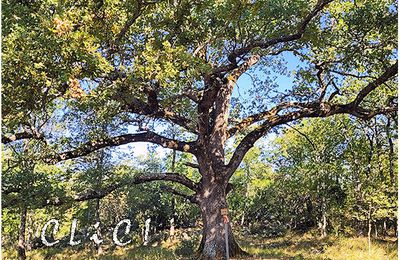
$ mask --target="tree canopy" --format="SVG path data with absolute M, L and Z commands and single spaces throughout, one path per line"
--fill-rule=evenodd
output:
M 334 1 L 330 0 L 296 1 L 261 0 L 195 1 L 180 0 L 154 1 L 136 0 L 130 1 L 108 0 L 80 1 L 10 1 L 3 3 L 2 30 L 3 39 L 2 134 L 3 150 L 11 155 L 4 160 L 12 168 L 23 160 L 28 168 L 20 170 L 36 175 L 40 186 L 41 180 L 35 169 L 58 163 L 67 164 L 104 149 L 139 142 L 147 142 L 188 155 L 186 165 L 196 170 L 197 176 L 190 176 L 174 167 L 172 172 L 146 173 L 125 179 L 111 179 L 109 185 L 71 200 L 100 198 L 125 185 L 161 180 L 178 183 L 187 189 L 185 193 L 179 192 L 171 186 L 167 189 L 199 205 L 203 215 L 204 231 L 201 245 L 203 258 L 222 257 L 224 244 L 222 236 L 220 208 L 227 207 L 226 195 L 233 188 L 229 182 L 250 149 L 262 138 L 275 129 L 283 129 L 290 123 L 306 118 L 325 117 L 341 114 L 364 120 L 382 116 L 395 118 L 397 110 L 397 2 L 388 0 Z M 230 229 L 230 249 L 232 254 L 241 253 Z M 14 186 L 6 184 L 3 189 L 6 194 L 13 192 Z M 319 161 L 329 154 L 322 150 L 325 155 L 316 157 Z M 55 178 L 67 178 L 57 174 Z M 210 232 L 218 226 L 218 232 Z

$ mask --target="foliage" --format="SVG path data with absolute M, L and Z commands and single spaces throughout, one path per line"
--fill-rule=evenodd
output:
M 143 0 L 35 1 L 8 0 L 3 2 L 2 29 L 2 142 L 3 202 L 6 222 L 3 228 L 9 246 L 17 234 L 22 238 L 36 231 L 49 214 L 66 222 L 76 217 L 85 226 L 101 221 L 105 230 L 122 218 L 129 217 L 137 230 L 142 228 L 144 219 L 152 217 L 152 227 L 167 229 L 172 217 L 179 226 L 194 226 L 202 213 L 205 229 L 206 243 L 218 243 L 216 255 L 222 255 L 222 243 L 212 232 L 222 232 L 220 208 L 227 206 L 226 196 L 229 192 L 231 222 L 246 225 L 250 231 L 261 230 L 276 235 L 292 229 L 306 229 L 318 226 L 332 233 L 371 233 L 371 225 L 385 236 L 388 228 L 396 223 L 397 166 L 395 154 L 397 97 L 397 3 L 392 0 L 311 0 L 256 0 L 201 1 L 185 0 Z M 173 151 L 165 158 L 151 148 L 147 157 L 132 161 L 133 146 L 114 148 L 144 141 Z M 272 145 L 259 142 L 271 131 L 276 135 Z M 242 80 L 246 82 L 243 95 L 239 91 Z M 65 236 L 68 228 L 62 226 L 59 236 Z M 16 231 L 18 216 L 21 223 L 28 222 Z M 198 203 L 199 208 L 186 204 L 187 201 Z M 169 191 L 181 199 L 160 191 Z M 149 181 L 169 181 L 162 184 Z
M 315 226 L 322 221 L 323 214 L 328 220 L 328 228 L 334 233 L 355 231 L 367 234 L 367 219 L 380 226 L 382 235 L 384 222 L 395 224 L 397 203 L 397 194 L 393 191 L 397 190 L 397 174 L 390 169 L 388 158 L 395 155 L 388 143 L 387 139 L 395 130 L 385 131 L 388 118 L 377 118 L 372 131 L 378 131 L 374 136 L 373 144 L 368 141 L 370 128 L 363 122 L 343 117 L 333 117 L 328 119 L 314 120 L 305 120 L 295 126 L 288 127 L 283 135 L 275 139 L 274 147 L 269 149 L 273 155 L 269 162 L 275 170 L 271 178 L 271 183 L 254 198 L 253 207 L 247 212 L 249 219 L 256 219 L 271 227 L 278 226 L 290 229 L 302 229 Z

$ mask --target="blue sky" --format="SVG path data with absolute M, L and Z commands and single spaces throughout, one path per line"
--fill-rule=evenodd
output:
M 250 76 L 244 73 L 239 79 L 237 83 L 239 87 L 234 89 L 233 93 L 233 97 L 238 97 L 240 91 L 240 95 L 244 98 L 249 98 L 245 95 L 251 87 L 252 83 Z M 299 66 L 303 66 L 305 63 L 302 62 L 295 56 L 290 52 L 285 52 L 280 55 L 286 63 L 287 70 L 290 72 L 296 70 Z M 275 73 L 275 72 L 271 71 L 271 76 L 276 76 L 276 81 L 279 86 L 278 90 L 283 91 L 289 87 L 293 85 L 294 77 L 289 77 Z M 261 77 L 262 75 L 256 72 L 255 75 Z

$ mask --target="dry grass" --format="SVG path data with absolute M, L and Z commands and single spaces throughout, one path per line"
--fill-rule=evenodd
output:
M 350 260 L 368 259 L 373 260 L 393 260 L 397 259 L 397 241 L 394 239 L 378 240 L 373 240 L 370 250 L 368 248 L 368 239 L 364 237 L 347 238 L 345 237 L 331 237 L 323 239 L 317 238 L 309 234 L 299 235 L 294 234 L 279 238 L 267 239 L 244 239 L 242 242 L 243 248 L 254 257 L 249 259 L 313 259 Z
M 74 260 L 93 259 L 112 260 L 116 259 L 137 260 L 152 260 L 159 259 L 172 260 L 181 259 L 170 250 L 165 249 L 161 247 L 128 247 L 124 248 L 115 248 L 104 253 L 98 256 L 96 251 L 88 249 L 84 250 L 76 250 L 72 248 L 67 248 L 63 250 L 57 250 L 53 251 L 45 250 L 36 250 L 28 254 L 28 259 L 39 260 L 47 259 L 56 260 L 62 260 L 69 259 Z
M 344 260 L 372 259 L 381 260 L 391 260 L 397 259 L 397 241 L 395 238 L 382 240 L 373 240 L 372 245 L 370 250 L 368 250 L 368 240 L 364 237 L 347 238 L 343 237 L 331 237 L 324 239 L 317 238 L 309 234 L 302 235 L 290 234 L 284 237 L 264 239 L 254 236 L 238 237 L 239 242 L 242 246 L 251 256 L 245 257 L 240 259 L 321 259 Z M 180 246 L 180 241 L 157 243 L 147 247 L 123 247 L 123 248 L 112 246 L 108 247 L 104 247 L 104 253 L 100 255 L 91 247 L 84 248 L 70 247 L 63 249 L 51 248 L 35 250 L 27 253 L 28 259 L 36 259 L 40 260 L 47 259 L 77 259 L 98 259 L 109 260 L 113 259 L 168 260 L 190 259 L 190 257 L 185 257 L 177 255 L 175 249 Z M 10 251 L 3 252 L 3 259 L 17 259 L 15 253 Z

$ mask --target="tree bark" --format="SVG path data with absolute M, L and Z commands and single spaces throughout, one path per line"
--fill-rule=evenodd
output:
M 20 223 L 18 237 L 18 245 L 17 249 L 18 253 L 18 259 L 22 260 L 26 260 L 25 239 L 26 222 L 27 214 L 27 207 L 24 205 L 22 208 L 20 218 Z
M 321 227 L 321 238 L 325 238 L 327 235 L 326 229 L 327 225 L 327 221 L 325 211 L 322 216 Z
M 368 251 L 370 255 L 371 252 L 371 232 L 372 228 L 371 217 L 371 206 L 369 206 L 368 217 L 368 222 L 367 220 L 368 224 Z
M 383 237 L 386 237 L 387 235 L 387 231 L 386 218 L 383 223 Z
M 393 183 L 395 182 L 394 169 L 394 146 L 393 141 L 391 135 L 391 131 L 390 126 L 391 128 L 391 122 L 389 116 L 387 120 L 386 130 L 386 134 L 388 139 L 389 147 L 389 169 L 390 183 L 394 184 Z
M 151 218 L 147 218 L 149 219 L 146 219 L 145 224 L 145 228 L 143 241 L 144 241 L 143 245 L 146 246 L 147 246 L 149 242 L 149 238 L 150 228 Z
M 173 215 L 170 220 L 170 226 L 169 239 L 171 243 L 175 240 L 175 221 L 174 217 L 175 213 L 175 207 L 176 201 L 174 196 L 172 199 L 172 209 Z M 172 153 L 171 172 L 175 172 L 176 158 L 176 150 L 173 150 Z M 173 134 L 172 138 L 175 139 L 175 132 L 173 132 Z
M 226 259 L 225 234 L 223 218 L 220 212 L 221 208 L 227 208 L 226 193 L 226 187 L 221 183 L 214 183 L 218 180 L 213 180 L 207 183 L 203 183 L 203 187 L 199 195 L 199 206 L 200 206 L 203 224 L 203 230 L 202 239 L 199 248 L 199 259 L 206 260 Z M 228 221 L 228 226 L 229 256 L 234 257 L 245 253 L 239 246 L 235 240 L 230 223 Z
M 370 254 L 371 250 L 371 232 L 372 228 L 371 221 L 372 220 L 368 219 L 368 251 Z
M 96 223 L 99 222 L 100 224 L 100 198 L 97 198 L 96 201 L 96 208 L 95 212 L 96 216 Z M 97 252 L 98 255 L 101 255 L 103 252 L 101 245 L 102 244 L 96 244 Z M 100 231 L 100 227 L 96 229 L 97 236 L 100 237 L 101 237 Z
M 175 240 L 175 227 L 174 218 L 171 218 L 170 221 L 170 226 L 169 237 L 169 241 L 172 242 Z

